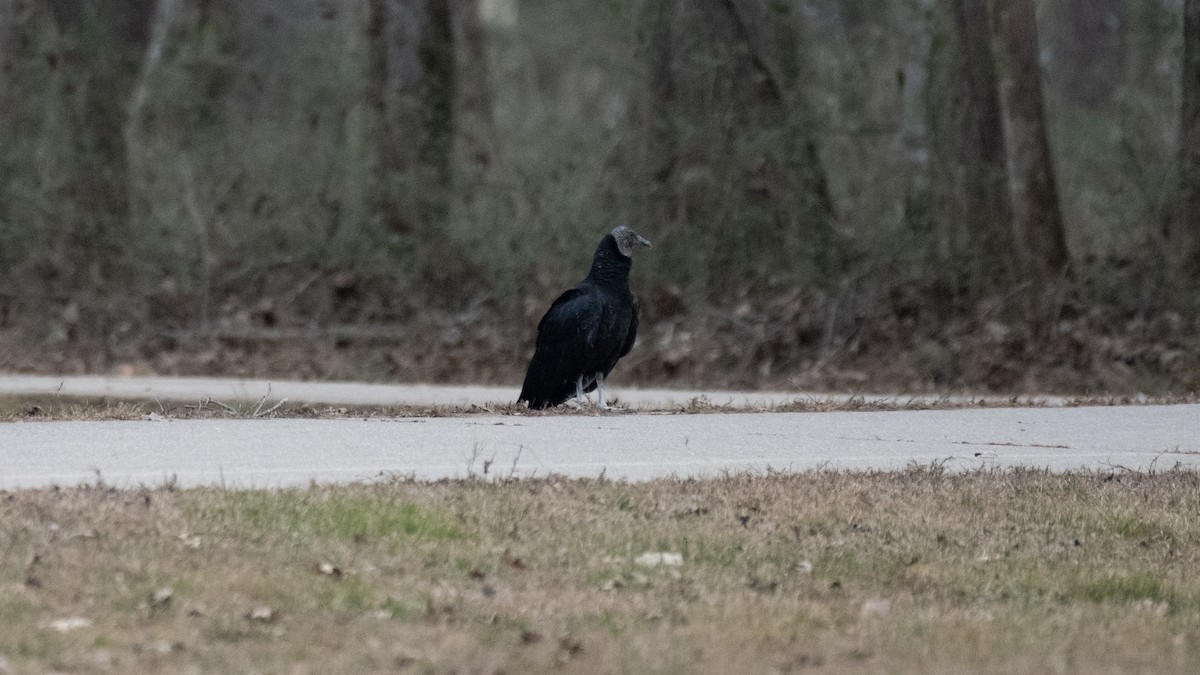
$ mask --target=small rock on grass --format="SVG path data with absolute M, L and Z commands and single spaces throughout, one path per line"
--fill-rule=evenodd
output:
M 98 648 L 92 652 L 92 660 L 93 664 L 100 668 L 107 669 L 112 667 L 114 659 L 111 650 L 104 648 Z M 0 672 L 5 672 L 7 671 L 0 670 Z
M 77 616 L 75 617 L 68 617 L 50 620 L 41 624 L 42 628 L 64 633 L 88 627 L 92 625 L 90 620 L 86 618 Z
M 269 623 L 275 620 L 276 616 L 275 610 L 267 605 L 257 605 L 250 610 L 245 616 L 247 619 L 264 623 Z
M 186 649 L 182 643 L 178 642 L 173 643 L 165 640 L 155 640 L 142 645 L 134 645 L 134 652 L 158 654 L 163 655 L 174 653 L 182 652 Z
M 647 552 L 638 556 L 634 559 L 634 563 L 638 565 L 647 567 L 662 566 L 681 566 L 683 562 L 682 554 L 675 552 Z
M 151 598 L 151 605 L 156 607 L 169 605 L 173 596 L 173 589 L 170 587 L 161 587 L 154 591 Z
M 865 617 L 878 616 L 882 617 L 890 613 L 891 603 L 890 599 L 874 598 L 863 603 L 861 610 L 861 616 Z
M 321 562 L 314 566 L 314 572 L 324 576 L 328 576 L 336 580 L 340 580 L 343 576 L 344 572 L 341 568 L 337 567 L 330 563 L 326 562 Z

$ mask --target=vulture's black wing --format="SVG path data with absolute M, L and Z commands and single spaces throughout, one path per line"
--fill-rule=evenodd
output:
M 556 299 L 539 323 L 535 353 L 529 365 L 518 401 L 526 401 L 533 410 L 560 404 L 574 394 L 577 378 L 583 371 L 599 337 L 603 301 L 585 286 L 569 290 Z
M 637 298 L 629 294 L 627 299 L 607 297 L 607 301 L 604 305 L 604 311 L 595 350 L 584 368 L 584 393 L 591 393 L 599 386 L 594 374 L 598 372 L 607 377 L 618 361 L 630 352 L 636 340 L 638 325 L 639 306 Z
M 632 296 L 632 315 L 625 341 L 619 354 L 619 357 L 623 357 L 630 352 L 636 340 L 639 323 L 640 304 L 636 296 Z

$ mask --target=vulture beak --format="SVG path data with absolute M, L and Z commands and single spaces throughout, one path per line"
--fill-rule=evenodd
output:
M 635 235 L 636 239 L 635 243 L 639 245 L 644 246 L 648 248 L 652 247 L 651 242 L 644 237 L 640 235 Z

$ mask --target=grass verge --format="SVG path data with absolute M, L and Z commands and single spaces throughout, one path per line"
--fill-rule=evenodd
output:
M 509 482 L 392 483 L 271 491 L 78 488 L 0 492 L 0 656 L 14 671 L 217 672 L 802 672 L 1198 672 L 1200 656 L 1200 474 L 1191 472 L 1051 474 L 1024 470 L 948 474 L 931 468 L 891 473 L 814 473 L 626 483 L 552 478 Z

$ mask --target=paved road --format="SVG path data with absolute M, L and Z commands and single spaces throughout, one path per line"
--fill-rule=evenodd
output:
M 63 377 L 11 375 L 0 375 L 0 395 L 60 395 L 170 401 L 195 401 L 208 398 L 230 404 L 239 401 L 255 401 L 267 395 L 271 403 L 286 397 L 289 402 L 360 406 L 438 405 L 465 406 L 515 401 L 518 388 L 473 386 L 407 385 L 221 379 L 215 378 L 71 376 Z M 801 392 L 738 392 L 714 390 L 698 391 L 626 388 L 609 383 L 610 390 L 623 405 L 645 410 L 667 410 L 679 407 L 702 395 L 715 405 L 744 408 L 762 407 L 800 400 L 836 401 L 850 399 L 850 394 L 820 394 Z M 866 401 L 905 403 L 914 397 L 889 395 L 866 395 Z M 1056 397 L 1037 397 L 1038 402 L 1050 405 L 1061 404 L 1063 399 Z M 1007 402 L 1009 397 L 989 397 L 999 403 Z M 915 397 L 939 401 L 941 396 Z
M 583 416 L 341 420 L 179 420 L 128 422 L 31 422 L 0 424 L 0 488 L 75 484 L 100 479 L 119 486 L 156 485 L 173 478 L 183 486 L 268 487 L 365 480 L 398 475 L 427 479 L 473 475 L 504 476 L 565 475 L 643 480 L 664 476 L 710 476 L 729 471 L 799 470 L 816 468 L 891 469 L 943 461 L 951 469 L 998 466 L 1043 467 L 1058 471 L 1082 468 L 1163 469 L 1178 465 L 1200 469 L 1200 405 L 1118 407 L 982 409 L 913 412 L 741 413 L 695 415 L 640 414 Z

